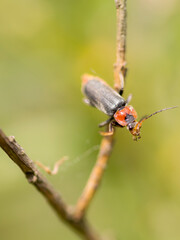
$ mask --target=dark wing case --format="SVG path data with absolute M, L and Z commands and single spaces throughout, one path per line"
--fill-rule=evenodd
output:
M 101 111 L 110 116 L 113 116 L 117 109 L 123 106 L 125 106 L 126 103 L 123 97 L 121 97 L 118 93 L 105 83 L 104 82 L 94 78 L 87 81 L 85 85 L 83 85 L 82 91 L 87 98 L 90 102 L 91 105 L 94 106 Z

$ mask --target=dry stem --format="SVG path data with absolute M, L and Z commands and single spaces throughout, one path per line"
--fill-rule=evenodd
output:
M 127 70 L 126 65 L 125 52 L 126 54 L 126 28 L 127 30 L 126 17 L 127 13 L 126 12 L 126 4 L 127 0 L 115 0 L 116 7 L 117 23 L 117 28 L 116 47 L 116 62 L 114 65 L 114 86 L 117 91 L 122 93 L 124 88 L 124 81 L 126 74 Z
M 60 195 L 49 183 L 45 178 L 38 170 L 33 162 L 26 154 L 21 146 L 16 142 L 14 137 L 7 137 L 0 128 L 0 146 L 7 154 L 20 168 L 24 173 L 29 183 L 36 187 L 45 198 L 55 211 L 58 216 L 66 223 L 74 229 L 83 239 L 92 240 L 98 240 L 100 239 L 94 231 L 90 227 L 88 223 L 84 218 L 78 221 L 74 217 L 69 207 L 65 204 Z
M 104 137 L 102 140 L 99 153 L 96 164 L 95 165 L 90 176 L 86 186 L 78 202 L 77 203 L 75 210 L 75 216 L 77 219 L 81 219 L 85 213 L 99 185 L 101 180 L 109 158 L 112 150 L 113 142 L 113 137 L 111 136 L 107 137 Z
M 88 181 L 84 189 L 82 194 L 77 203 L 75 210 L 75 216 L 77 219 L 81 219 L 84 215 L 100 183 L 112 150 L 113 144 L 113 136 L 108 136 L 110 137 L 104 137 L 102 140 L 100 149 L 96 164 L 93 169 Z M 126 63 L 125 59 L 126 41 L 126 0 L 115 0 L 117 12 L 117 57 L 116 55 L 117 60 L 115 66 L 114 74 L 115 74 L 114 86 L 117 91 L 119 92 L 120 88 L 122 91 L 124 86 L 124 81 L 126 73 L 125 63 Z

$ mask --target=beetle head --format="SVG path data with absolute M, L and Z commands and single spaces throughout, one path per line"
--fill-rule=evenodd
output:
M 133 107 L 131 106 L 126 106 L 122 109 L 118 109 L 114 115 L 114 118 L 119 125 L 123 127 L 126 126 L 127 128 L 133 136 L 133 140 L 138 141 L 136 140 L 141 138 L 140 134 L 140 130 L 143 122 L 154 115 L 163 111 L 164 111 L 175 108 L 178 106 L 162 109 L 140 119 L 142 120 L 138 121 L 137 120 L 137 114 Z
M 138 141 L 136 140 L 141 138 L 140 133 L 140 127 L 141 129 L 142 122 L 139 122 L 135 121 L 130 123 L 127 125 L 127 128 L 133 136 L 133 140 Z

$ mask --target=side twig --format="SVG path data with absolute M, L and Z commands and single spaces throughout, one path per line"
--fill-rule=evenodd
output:
M 23 149 L 15 140 L 14 136 L 7 137 L 0 128 L 0 146 L 14 162 L 18 165 L 25 175 L 29 183 L 30 183 L 39 190 L 39 191 L 45 198 L 54 210 L 58 216 L 74 230 L 79 233 L 79 234 L 83 239 L 92 240 L 98 240 L 100 239 L 97 235 L 91 228 L 88 223 L 84 218 L 78 221 L 74 217 L 69 207 L 65 204 L 60 195 L 49 183 L 42 175 L 38 170 L 33 162 L 26 154 Z
M 113 136 L 109 136 L 107 137 L 103 137 L 96 164 L 95 165 L 81 196 L 78 201 L 76 206 L 74 214 L 77 220 L 82 219 L 100 183 L 112 150 L 113 146 Z M 117 48 L 116 61 L 114 73 L 115 74 L 114 87 L 118 92 L 123 89 L 124 85 L 124 81 L 126 73 L 125 63 L 126 63 L 125 59 L 126 41 L 126 0 L 115 0 L 117 12 Z
M 51 175 L 56 175 L 58 172 L 59 168 L 64 162 L 65 161 L 69 159 L 67 158 L 69 157 L 65 156 L 63 157 L 58 161 L 54 164 L 54 166 L 52 170 L 48 167 L 41 163 L 42 162 L 36 161 L 35 163 L 46 172 Z

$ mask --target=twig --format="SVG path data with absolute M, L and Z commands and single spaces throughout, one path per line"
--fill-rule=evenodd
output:
M 126 54 L 126 28 L 127 30 L 126 17 L 127 13 L 126 12 L 126 4 L 127 0 L 115 0 L 116 7 L 117 23 L 117 29 L 116 48 L 116 62 L 114 65 L 114 86 L 117 91 L 121 93 L 123 93 L 124 85 L 124 81 L 126 74 L 127 70 L 126 65 L 125 52 Z
M 55 211 L 58 216 L 74 230 L 79 233 L 79 234 L 83 239 L 92 240 L 98 240 L 100 239 L 94 231 L 90 227 L 88 223 L 84 218 L 78 221 L 74 217 L 70 208 L 65 204 L 60 195 L 49 183 L 41 174 L 38 170 L 33 162 L 26 154 L 23 149 L 15 140 L 14 136 L 7 137 L 0 128 L 0 146 L 14 162 L 18 165 L 25 175 L 29 183 L 36 187 L 45 198 L 51 206 Z
M 76 206 L 74 215 L 78 220 L 83 218 L 84 215 L 100 183 L 112 150 L 113 146 L 113 136 L 108 136 L 110 137 L 104 137 L 102 140 L 100 149 L 96 164 L 93 169 L 86 185 L 81 196 L 78 201 Z M 119 90 L 123 90 L 124 85 L 124 81 L 126 73 L 125 63 L 126 37 L 126 0 L 115 0 L 117 12 L 117 57 L 116 55 L 117 60 L 115 66 L 114 74 L 115 74 L 114 86 L 117 91 L 119 92 Z
M 63 161 L 67 161 L 69 159 L 67 158 L 69 157 L 65 156 L 63 157 L 55 163 L 53 168 L 51 171 L 51 169 L 40 162 L 38 161 L 35 162 L 36 164 L 37 165 L 41 168 L 46 172 L 51 175 L 56 175 L 58 173 L 59 167 L 65 162 Z
M 96 164 L 95 165 L 90 176 L 86 186 L 78 202 L 77 203 L 75 210 L 75 215 L 76 219 L 80 219 L 84 216 L 85 212 L 87 209 L 99 185 L 105 169 L 107 164 L 107 162 L 111 153 L 113 144 L 113 137 L 111 136 L 107 137 L 104 137 L 102 140 L 99 153 Z

